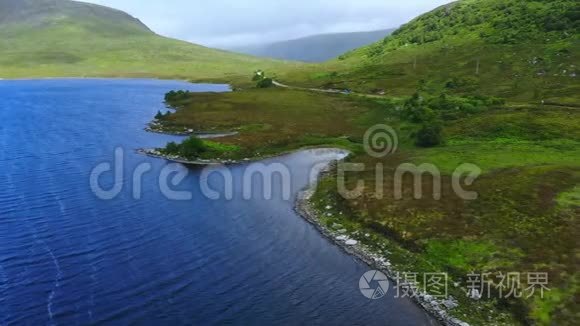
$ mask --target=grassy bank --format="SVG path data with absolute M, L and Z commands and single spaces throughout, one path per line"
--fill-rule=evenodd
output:
M 247 158 L 262 157 L 306 147 L 321 146 L 330 146 L 351 149 L 359 146 L 348 139 L 352 136 L 364 134 L 365 126 L 357 121 L 369 112 L 369 108 L 343 95 L 321 96 L 314 93 L 287 89 L 272 88 L 263 90 L 257 89 L 226 93 L 196 93 L 179 103 L 180 107 L 175 113 L 161 120 L 163 125 L 167 130 L 188 128 L 197 131 L 214 132 L 234 131 L 238 134 L 220 139 L 220 143 L 235 145 L 237 150 L 222 153 L 220 158 L 237 160 Z
M 530 272 L 541 271 L 549 274 L 551 291 L 542 299 L 536 296 L 524 299 L 490 300 L 465 305 L 466 309 L 457 311 L 470 321 L 480 325 L 485 318 L 505 318 L 500 314 L 490 313 L 485 305 L 490 304 L 513 315 L 520 323 L 535 322 L 541 324 L 572 324 L 576 318 L 579 274 L 577 238 L 580 233 L 577 225 L 580 214 L 580 198 L 577 193 L 580 182 L 580 141 L 577 126 L 580 121 L 580 111 L 565 109 L 557 110 L 538 107 L 526 109 L 509 109 L 495 110 L 444 124 L 447 144 L 428 149 L 408 148 L 379 161 L 366 156 L 354 156 L 350 161 L 365 164 L 367 168 L 364 172 L 348 174 L 346 182 L 348 189 L 354 189 L 360 180 L 365 180 L 366 188 L 357 199 L 345 200 L 337 192 L 337 183 L 333 177 L 323 181 L 316 198 L 320 207 L 337 207 L 344 214 L 328 221 L 372 232 L 387 243 L 391 251 L 400 253 L 390 256 L 399 269 L 420 272 L 446 271 L 457 281 L 465 283 L 467 275 L 474 271 L 489 273 Z M 401 163 L 434 164 L 442 174 L 442 196 L 440 200 L 433 199 L 433 178 L 425 177 L 422 182 L 424 191 L 422 199 L 413 199 L 413 179 L 404 179 L 404 198 L 396 200 L 393 186 L 396 170 Z M 453 192 L 451 173 L 463 162 L 478 165 L 483 173 L 468 189 L 478 193 L 478 199 L 473 201 L 462 200 Z M 383 199 L 376 199 L 376 163 L 384 165 Z M 393 244 L 407 250 L 402 252 L 393 249 Z

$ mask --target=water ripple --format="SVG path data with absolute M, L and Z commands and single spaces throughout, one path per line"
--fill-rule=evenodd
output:
M 0 81 L 0 171 L 0 255 L 0 324 L 64 324 L 169 324 L 173 325 L 208 324 L 312 324 L 421 325 L 430 323 L 418 308 L 406 302 L 392 300 L 370 304 L 358 291 L 358 280 L 368 267 L 353 260 L 320 236 L 313 228 L 294 213 L 292 203 L 276 199 L 269 201 L 208 201 L 193 187 L 195 201 L 189 202 L 169 201 L 160 193 L 156 176 L 168 163 L 138 155 L 133 149 L 158 146 L 181 138 L 147 133 L 142 130 L 158 110 L 165 110 L 163 95 L 170 90 L 225 91 L 225 85 L 197 85 L 173 81 L 95 79 L 87 80 Z M 121 146 L 125 151 L 124 187 L 118 197 L 110 201 L 99 200 L 90 190 L 88 177 L 92 168 L 101 162 L 113 162 L 115 148 Z M 297 186 L 304 187 L 309 165 L 320 157 L 311 151 L 286 156 L 283 160 L 292 170 Z M 144 200 L 133 200 L 130 182 L 132 169 L 142 163 L 150 163 L 154 170 L 144 178 Z M 199 184 L 199 171 L 193 169 L 186 181 L 188 186 Z M 232 173 L 238 178 L 243 172 L 243 167 L 233 166 Z

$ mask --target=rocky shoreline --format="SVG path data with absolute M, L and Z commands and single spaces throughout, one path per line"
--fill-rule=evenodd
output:
M 185 127 L 181 128 L 183 129 L 177 128 L 169 129 L 163 126 L 163 124 L 156 120 L 147 125 L 147 126 L 144 130 L 148 132 L 167 135 L 178 136 L 190 136 L 194 135 L 200 138 L 205 139 L 209 139 L 220 138 L 238 135 L 238 132 L 233 131 L 231 132 L 218 131 L 214 132 L 200 132 L 193 129 L 189 129 Z
M 244 163 L 248 163 L 252 161 L 251 159 L 245 159 L 241 161 L 231 160 L 212 160 L 200 159 L 193 161 L 189 160 L 176 156 L 167 155 L 162 153 L 156 149 L 139 149 L 135 151 L 140 154 L 155 158 L 162 159 L 173 162 L 188 165 L 208 166 L 209 165 L 228 165 Z
M 388 258 L 374 252 L 369 248 L 361 244 L 344 233 L 332 230 L 321 223 L 319 217 L 323 213 L 318 211 L 312 204 L 311 200 L 315 192 L 316 185 L 312 184 L 306 189 L 299 193 L 295 205 L 295 211 L 311 224 L 316 227 L 318 231 L 348 254 L 353 256 L 365 263 L 374 269 L 382 272 L 392 280 L 396 280 L 397 271 L 393 270 Z M 445 326 L 469 326 L 469 324 L 450 315 L 445 307 L 449 307 L 456 304 L 452 299 L 442 300 L 438 300 L 427 294 L 418 292 L 412 299 L 421 307 Z M 329 165 L 326 170 L 321 172 L 319 178 L 324 177 L 333 165 Z
M 318 218 L 324 212 L 318 212 L 316 208 L 312 205 L 311 199 L 315 192 L 316 183 L 309 185 L 309 187 L 298 194 L 294 208 L 297 213 L 314 226 L 316 227 L 318 231 L 348 254 L 353 256 L 373 268 L 382 272 L 392 280 L 396 280 L 397 271 L 393 270 L 388 258 L 375 252 L 355 239 L 342 230 L 336 231 L 323 225 Z M 470 326 L 469 324 L 458 319 L 450 315 L 447 310 L 452 308 L 457 304 L 453 299 L 441 300 L 436 299 L 427 294 L 418 292 L 412 299 L 421 307 L 442 324 L 448 326 Z M 229 160 L 202 160 L 190 161 L 182 158 L 169 156 L 162 153 L 155 149 L 138 149 L 138 153 L 152 157 L 166 160 L 177 163 L 200 166 L 242 164 L 265 159 L 265 157 L 250 159 L 248 158 L 241 161 Z M 327 174 L 337 162 L 336 160 L 334 163 L 330 163 L 325 169 L 320 172 L 318 180 Z

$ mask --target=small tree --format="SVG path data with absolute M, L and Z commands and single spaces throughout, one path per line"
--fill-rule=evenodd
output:
M 265 78 L 259 81 L 258 80 L 257 87 L 260 88 L 268 88 L 273 86 L 273 80 L 270 78 Z
M 165 152 L 169 154 L 179 154 L 180 148 L 180 146 L 176 143 L 172 141 L 173 142 L 170 142 L 166 145 Z
M 169 101 L 175 97 L 176 96 L 176 92 L 172 90 L 172 91 L 167 92 L 165 95 L 165 101 Z
M 160 111 L 159 110 L 155 116 L 155 119 L 158 120 L 162 119 L 164 116 L 162 112 Z
M 432 147 L 440 145 L 443 141 L 443 137 L 442 133 L 443 129 L 441 125 L 435 121 L 431 123 L 425 123 L 422 127 L 418 132 L 416 136 L 416 145 L 422 147 Z
M 256 70 L 258 71 L 255 71 L 254 76 L 252 79 L 253 81 L 257 82 L 265 78 L 265 74 L 264 71 L 260 70 Z
M 272 86 L 273 86 L 273 79 L 266 76 L 265 72 L 261 70 L 257 70 L 254 74 L 254 76 L 252 80 L 256 82 L 256 87 L 259 88 L 268 88 Z
M 207 150 L 205 143 L 199 138 L 195 136 L 191 136 L 182 143 L 179 147 L 179 155 L 183 157 L 188 159 L 197 158 L 201 154 Z

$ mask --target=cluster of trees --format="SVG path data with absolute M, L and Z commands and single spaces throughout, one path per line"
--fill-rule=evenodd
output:
M 179 91 L 171 91 L 165 94 L 165 100 L 168 101 L 178 100 L 186 98 L 190 96 L 191 92 L 182 90 L 177 90 Z
M 479 96 L 470 96 L 466 97 L 452 96 L 443 93 L 438 96 L 430 96 L 424 97 L 418 92 L 405 101 L 402 107 L 401 114 L 402 119 L 422 126 L 416 134 L 416 145 L 423 147 L 430 147 L 440 145 L 443 141 L 443 122 L 449 120 L 454 120 L 484 111 L 493 106 L 500 106 L 505 103 L 503 99 L 493 97 Z
M 186 102 L 190 100 L 192 92 L 181 90 L 177 90 L 179 91 L 171 91 L 165 94 L 165 102 L 170 105 L 174 107 L 178 107 L 183 106 Z
M 155 119 L 158 120 L 163 120 L 170 116 L 171 114 L 172 113 L 168 111 L 164 113 L 163 113 L 160 111 L 159 110 L 155 116 Z
M 509 0 L 488 0 L 453 3 L 421 16 L 402 27 L 381 43 L 367 48 L 368 56 L 377 56 L 386 51 L 393 50 L 407 44 L 423 44 L 437 41 L 449 36 L 474 33 L 488 42 L 498 44 L 512 44 L 527 40 L 540 39 L 546 39 L 549 32 L 549 39 L 565 38 L 575 34 L 580 27 L 580 7 L 576 1 L 564 0 L 539 0 L 531 1 Z
M 423 147 L 431 147 L 439 145 L 443 142 L 443 130 L 441 120 L 433 109 L 429 107 L 424 98 L 417 92 L 410 98 L 405 101 L 401 113 L 401 118 L 413 123 L 419 124 L 422 126 L 415 135 L 416 145 Z
M 208 151 L 208 147 L 203 140 L 195 136 L 191 136 L 180 144 L 173 142 L 168 143 L 162 152 L 167 155 L 174 155 L 190 160 L 198 159 L 200 155 Z
M 253 78 L 251 79 L 256 83 L 256 87 L 259 88 L 268 88 L 273 86 L 273 79 L 266 76 L 265 72 L 261 70 L 257 70 L 254 74 Z

